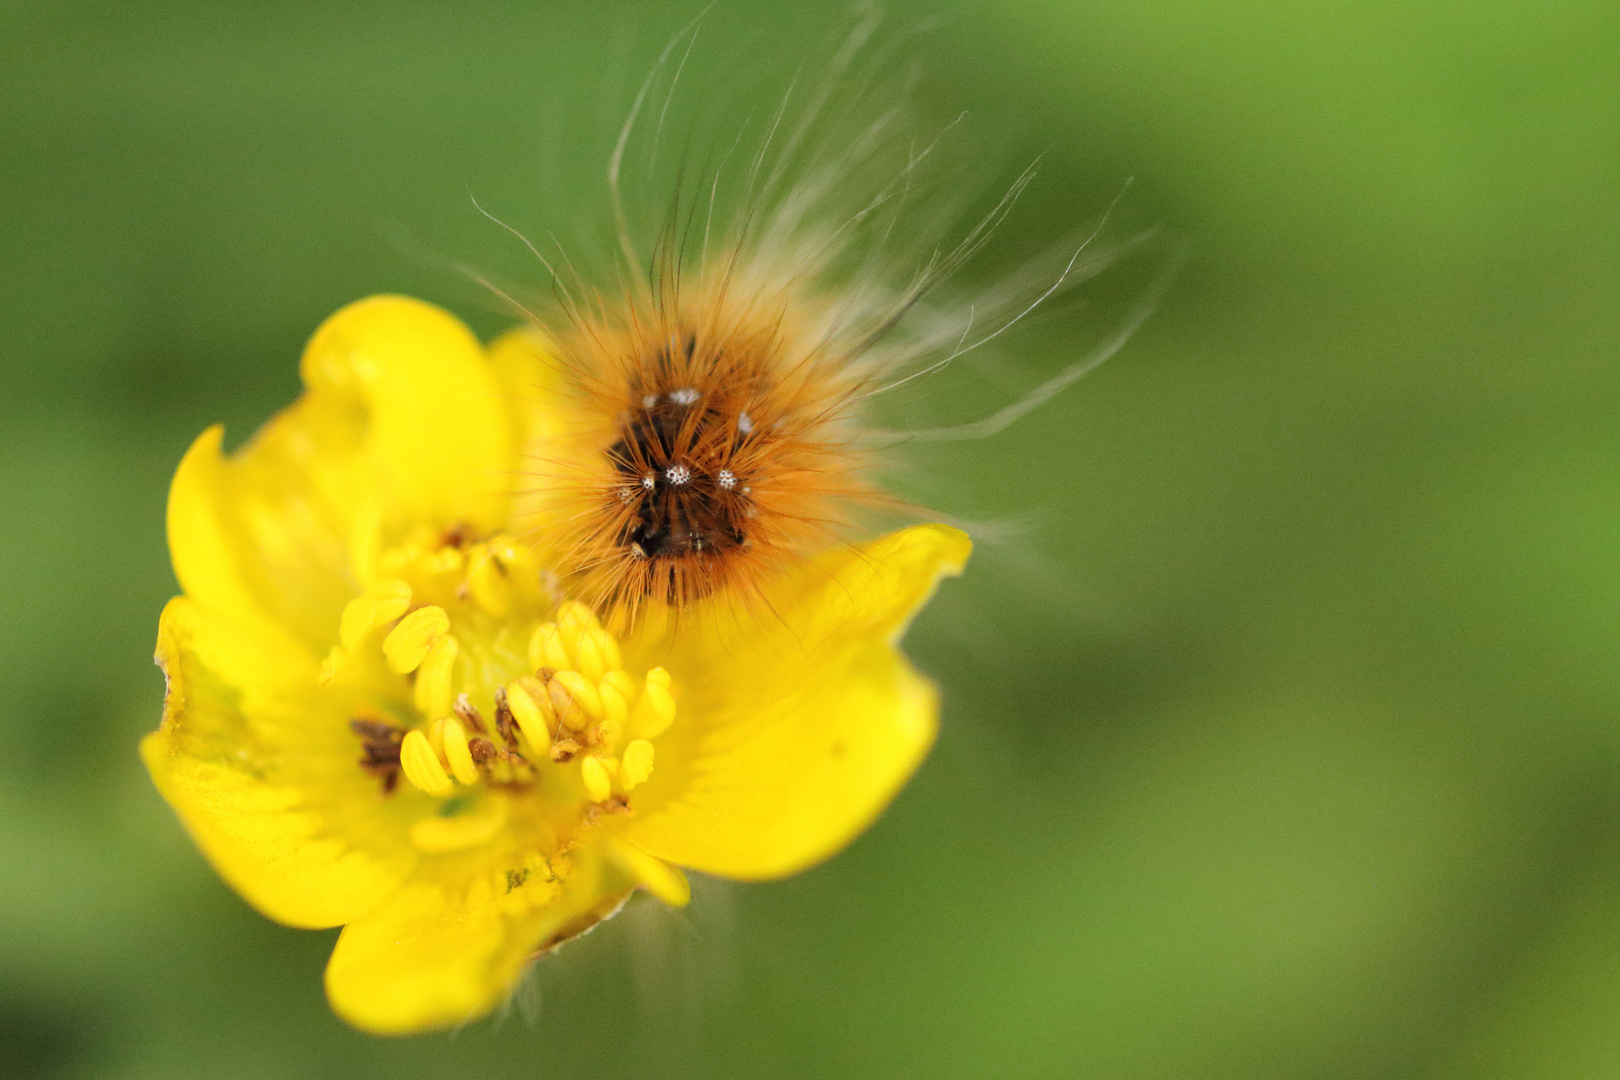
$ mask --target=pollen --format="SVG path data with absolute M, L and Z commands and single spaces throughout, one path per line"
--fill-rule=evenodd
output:
M 628 812 L 630 792 L 648 781 L 656 758 L 655 741 L 672 723 L 676 713 L 669 674 L 657 667 L 635 673 L 625 667 L 620 643 L 585 604 L 549 596 L 523 547 L 503 534 L 480 540 L 466 527 L 445 534 L 419 533 L 375 559 L 381 577 L 344 609 L 326 672 L 330 678 L 370 683 L 397 679 L 404 705 L 388 722 L 357 718 L 351 725 L 362 744 L 361 769 L 383 778 L 386 792 L 403 775 L 404 790 L 423 800 L 421 816 L 408 831 L 413 844 L 428 854 L 458 851 L 495 841 L 513 814 L 524 814 L 554 830 L 584 827 L 605 812 Z

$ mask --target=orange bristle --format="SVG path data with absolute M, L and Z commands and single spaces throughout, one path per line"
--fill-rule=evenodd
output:
M 608 166 L 608 186 L 619 236 L 619 294 L 606 297 L 590 287 L 565 254 L 559 267 L 525 240 L 550 275 L 556 302 L 543 317 L 518 306 L 544 328 L 571 397 L 569 431 L 533 450 L 525 498 L 535 521 L 533 540 L 568 591 L 618 623 L 656 605 L 680 612 L 709 597 L 748 604 L 765 601 L 767 581 L 815 551 L 849 540 L 867 510 L 919 511 L 876 486 L 876 445 L 977 436 L 1007 426 L 1119 350 L 1163 290 L 1155 284 L 1115 336 L 1014 402 L 971 424 L 906 433 L 875 431 L 865 415 L 869 400 L 936 372 L 998 338 L 1053 295 L 1096 273 L 1144 237 L 1102 253 L 1089 250 L 1102 226 L 1074 232 L 991 288 L 951 298 L 935 294 L 984 245 L 1034 176 L 1027 167 L 992 205 L 969 217 L 962 190 L 927 180 L 921 168 L 948 127 L 920 144 L 908 136 L 882 82 L 855 78 L 856 60 L 877 26 L 870 15 L 857 21 L 797 120 L 785 98 L 764 128 L 752 161 L 727 171 L 728 148 L 693 191 L 677 177 L 650 260 L 640 258 L 620 188 L 621 165 L 644 103 L 681 36 L 670 42 L 636 97 Z
M 699 281 L 686 293 L 672 276 L 658 289 L 587 318 L 578 317 L 562 343 L 581 413 L 587 417 L 578 460 L 543 477 L 568 522 L 561 570 L 598 609 L 630 614 L 649 601 L 679 608 L 722 591 L 748 599 L 784 561 L 835 541 L 848 523 L 851 506 L 880 498 L 865 477 L 867 454 L 852 441 L 852 406 L 866 386 L 828 331 L 828 314 L 773 290 Z

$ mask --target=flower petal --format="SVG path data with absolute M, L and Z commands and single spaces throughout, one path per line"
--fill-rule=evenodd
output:
M 267 916 L 293 926 L 327 928 L 370 912 L 398 887 L 416 863 L 402 826 L 387 819 L 400 811 L 380 796 L 378 782 L 356 766 L 360 748 L 336 702 L 315 694 L 317 665 L 301 641 L 266 626 L 245 627 L 212 614 L 183 596 L 167 605 L 160 622 L 157 656 L 168 682 L 162 727 L 142 740 L 141 752 L 155 783 L 223 878 Z
M 678 722 L 659 741 L 659 764 L 622 835 L 647 853 L 680 865 L 733 878 L 758 879 L 788 875 L 835 853 L 871 822 L 920 763 L 936 733 L 938 692 L 907 663 L 894 646 L 913 614 L 930 596 L 942 576 L 958 574 L 971 548 L 967 535 L 947 526 L 926 524 L 892 534 L 856 551 L 836 550 L 790 576 L 738 633 L 726 618 L 704 620 L 712 629 L 685 626 L 667 663 L 683 690 Z
M 563 882 L 471 879 L 471 886 L 452 873 L 441 874 L 442 882 L 414 880 L 378 911 L 345 927 L 329 961 L 325 978 L 328 997 L 333 1009 L 351 1024 L 375 1034 L 402 1034 L 452 1026 L 487 1013 L 502 1002 L 532 956 L 583 932 L 618 909 L 632 887 L 616 875 L 604 876 L 597 860 L 580 859 Z
M 507 412 L 480 344 L 467 328 L 453 316 L 427 303 L 400 296 L 378 296 L 352 304 L 332 315 L 314 334 L 302 358 L 301 373 L 311 398 L 328 395 L 366 414 L 365 451 L 373 482 L 382 488 L 385 506 L 400 520 L 448 525 L 466 521 L 489 531 L 504 521 L 511 481 L 512 444 Z
M 519 326 L 497 337 L 488 346 L 489 362 L 511 415 L 512 430 L 516 433 L 517 444 L 528 452 L 537 444 L 545 444 L 570 429 L 564 398 L 567 392 L 564 368 L 558 357 L 558 349 L 543 332 L 532 326 Z
M 308 392 L 227 460 L 220 456 L 220 430 L 205 432 L 190 449 L 171 487 L 168 522 L 172 559 L 184 592 L 205 607 L 247 618 L 250 611 L 291 628 L 319 649 L 332 644 L 343 604 L 356 594 L 357 538 L 369 528 L 387 531 L 418 522 L 445 528 L 464 523 L 489 531 L 505 520 L 514 457 L 510 418 L 478 341 L 448 313 L 418 301 L 387 296 L 364 300 L 340 310 L 318 329 L 305 350 L 301 369 Z

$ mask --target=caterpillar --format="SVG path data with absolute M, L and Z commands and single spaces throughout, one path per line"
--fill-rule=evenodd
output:
M 553 344 L 575 421 L 566 454 L 539 455 L 531 463 L 530 489 L 551 527 L 542 544 L 573 593 L 606 616 L 623 622 L 651 605 L 681 611 L 716 595 L 751 603 L 782 567 L 848 537 L 863 516 L 882 511 L 916 511 L 875 480 L 892 448 L 909 441 L 993 434 L 1114 353 L 1147 315 L 1163 287 L 1151 288 L 1112 338 L 1000 412 L 958 429 L 900 433 L 878 430 L 871 421 L 871 401 L 986 345 L 1058 292 L 1092 276 L 1150 235 L 1105 248 L 1094 245 L 1104 223 L 1065 238 L 1010 279 L 971 296 L 943 298 L 943 288 L 1004 221 L 1035 173 L 1028 167 L 948 245 L 933 239 L 960 210 L 949 198 L 919 196 L 943 131 L 919 144 L 909 136 L 904 106 L 870 104 L 896 92 L 879 74 L 889 57 L 872 46 L 880 16 L 868 9 L 837 46 L 821 80 L 797 107 L 791 90 L 775 108 L 749 160 L 728 167 L 736 145 L 693 183 L 682 173 L 645 257 L 628 222 L 621 183 L 625 156 L 656 83 L 682 40 L 690 51 L 693 26 L 671 41 L 639 90 L 611 157 L 607 173 L 622 265 L 612 287 L 595 286 L 562 252 L 550 257 L 524 238 L 554 287 L 549 311 L 519 304 Z M 872 118 L 858 127 L 847 120 L 864 109 Z

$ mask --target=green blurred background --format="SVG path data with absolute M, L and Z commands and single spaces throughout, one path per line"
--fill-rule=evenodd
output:
M 1121 215 L 1190 239 L 1193 257 L 1161 311 L 1114 362 L 1008 432 L 985 442 L 920 448 L 910 463 L 932 502 L 999 532 L 914 628 L 911 654 L 945 686 L 943 737 L 925 769 L 872 831 L 830 864 L 772 886 L 700 882 L 695 907 L 680 916 L 643 903 L 539 968 L 509 1016 L 447 1035 L 381 1042 L 348 1031 L 326 1011 L 319 976 L 333 934 L 283 930 L 251 912 L 212 875 L 148 784 L 133 747 L 157 719 L 161 679 L 149 661 L 157 612 L 172 590 L 161 517 L 168 476 L 193 435 L 221 418 L 238 441 L 295 394 L 300 344 L 327 312 L 372 291 L 405 290 L 456 308 L 487 334 L 503 320 L 452 259 L 539 278 L 467 200 L 577 244 L 603 235 L 602 165 L 637 83 L 696 4 L 531 2 L 4 3 L 0 32 L 0 1074 L 105 1077 L 1620 1077 L 1620 19 L 1601 0 L 1456 3 L 1070 0 L 890 5 L 892 26 L 939 23 L 901 50 L 919 62 L 919 122 L 936 126 L 960 113 L 1004 184 L 1042 153 L 1041 177 L 997 242 L 1013 253 L 1092 217 L 1134 175 Z M 723 87 L 741 57 L 780 77 L 847 12 L 844 4 L 723 1 L 706 16 L 690 64 L 694 87 Z M 967 419 L 1055 371 L 1105 331 L 1109 296 L 1140 285 L 1127 267 L 1090 307 L 1058 311 L 924 403 L 929 414 Z

